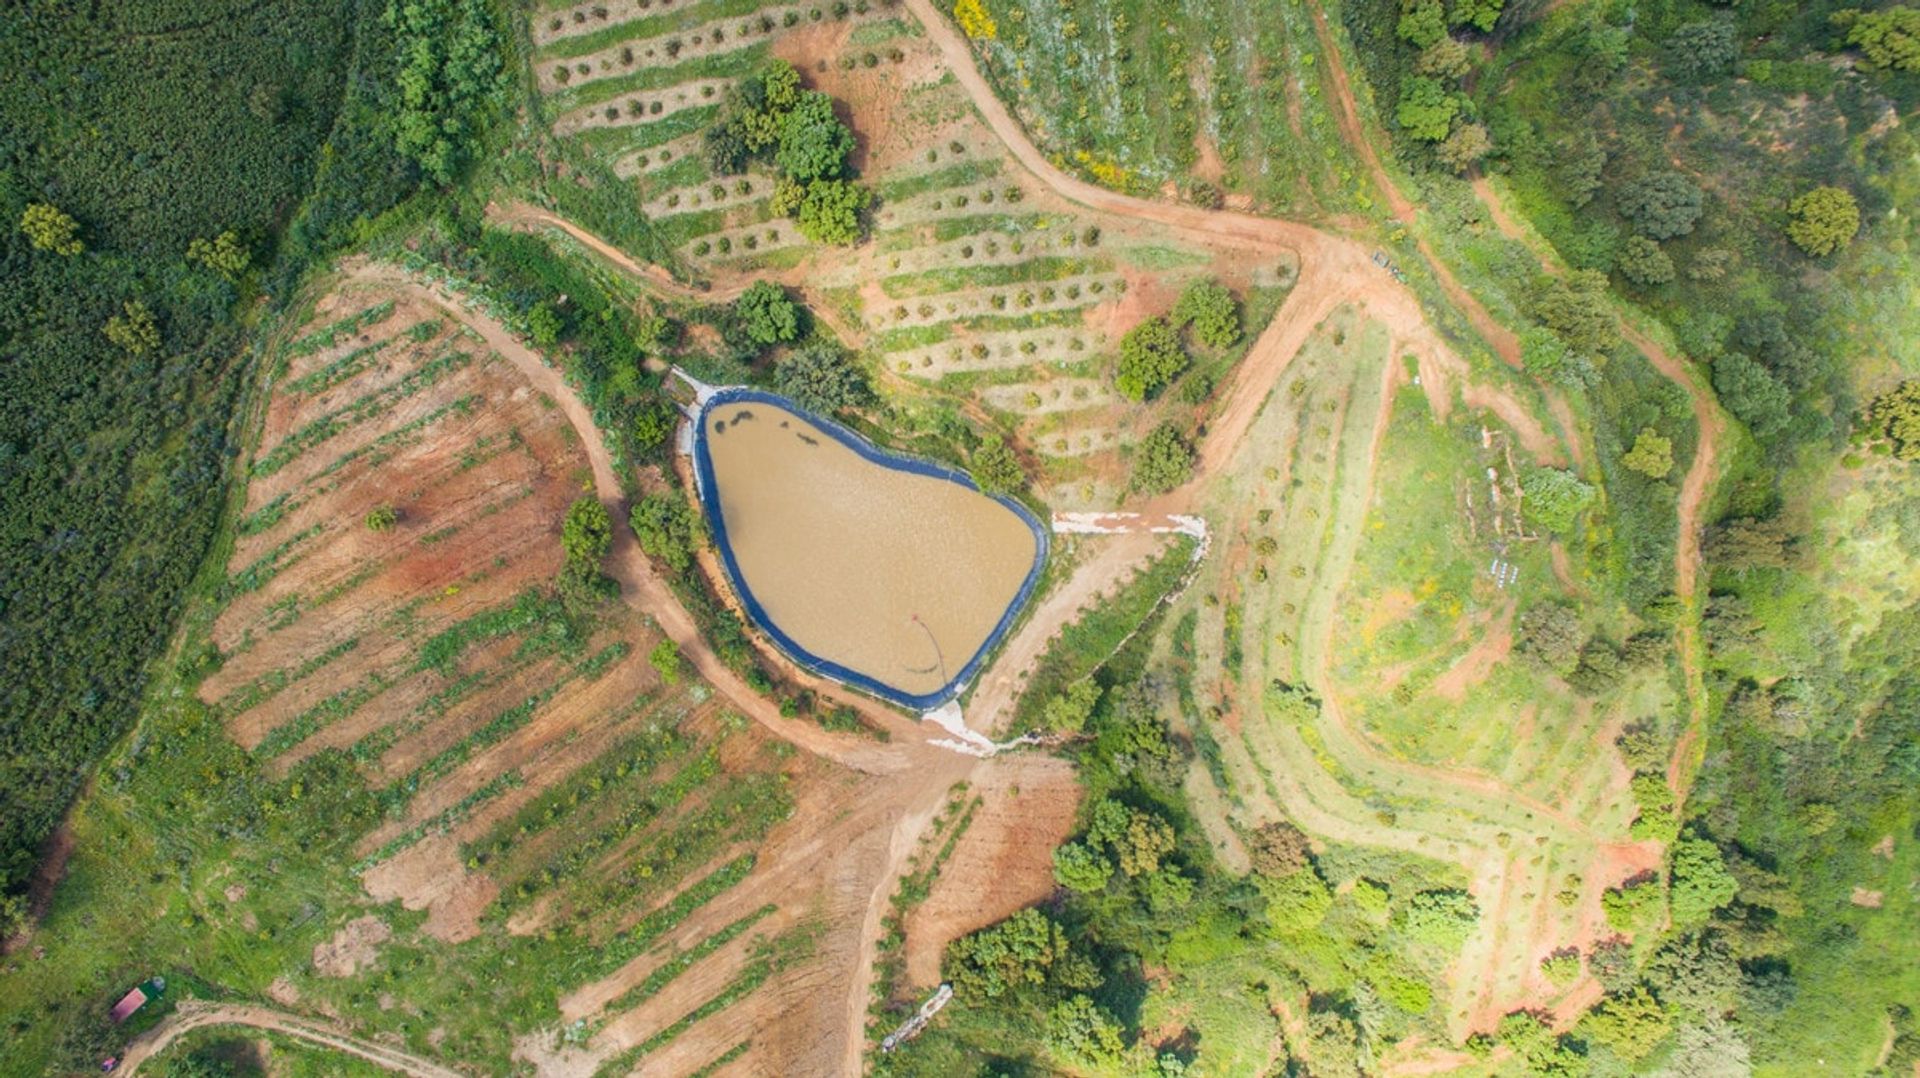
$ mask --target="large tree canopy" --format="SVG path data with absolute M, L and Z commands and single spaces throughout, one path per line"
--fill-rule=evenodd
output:
M 1171 322 L 1165 318 L 1156 316 L 1143 321 L 1123 335 L 1116 372 L 1116 385 L 1124 396 L 1133 401 L 1142 401 L 1154 395 L 1173 380 L 1188 365 L 1188 357 Z
M 1788 236 L 1806 253 L 1816 256 L 1829 255 L 1848 246 L 1859 228 L 1861 219 L 1857 203 L 1852 194 L 1844 189 L 1822 185 L 1796 198 L 1789 205 L 1790 222 L 1787 227 Z
M 832 98 L 825 93 L 809 90 L 800 92 L 797 102 L 782 122 L 775 161 L 782 171 L 799 183 L 841 177 L 854 143 L 852 132 L 834 114 Z
M 1617 200 L 1620 211 L 1642 235 L 1658 241 L 1691 233 L 1703 211 L 1703 193 L 1681 173 L 1663 170 L 1648 173 L 1627 184 Z

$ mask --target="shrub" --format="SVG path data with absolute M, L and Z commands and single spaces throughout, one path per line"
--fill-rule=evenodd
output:
M 1396 123 L 1412 138 L 1429 142 L 1438 142 L 1447 138 L 1461 106 L 1461 99 L 1436 80 L 1416 75 L 1406 82 L 1395 113 Z
M 1528 313 L 1551 330 L 1574 352 L 1587 357 L 1604 356 L 1619 344 L 1618 324 L 1608 304 L 1606 275 L 1592 270 L 1579 270 L 1562 277 L 1547 275 L 1538 278 L 1528 298 Z
M 801 91 L 792 109 L 782 118 L 775 162 L 785 175 L 801 183 L 841 177 L 854 143 L 852 132 L 834 114 L 832 97 L 819 91 Z
M 1156 814 L 1130 807 L 1108 798 L 1095 807 L 1085 843 L 1092 849 L 1106 849 L 1116 858 L 1121 871 L 1131 878 L 1156 871 L 1165 855 L 1175 847 L 1175 834 L 1171 825 Z
M 970 38 L 977 40 L 991 40 L 997 37 L 997 24 L 985 7 L 981 0 L 956 0 L 953 9 L 954 18 L 964 33 Z
M 1446 10 L 1441 0 L 1411 0 L 1401 6 L 1401 13 L 1396 26 L 1396 34 L 1415 48 L 1424 50 L 1433 46 L 1446 36 Z
M 1611 691 L 1617 687 L 1623 675 L 1623 666 L 1620 653 L 1610 642 L 1596 638 L 1589 640 L 1581 650 L 1578 663 L 1573 671 L 1567 675 L 1567 682 L 1575 691 L 1588 696 L 1598 696 Z
M 861 231 L 861 216 L 871 201 L 871 192 L 857 184 L 842 180 L 816 180 L 808 185 L 796 215 L 796 223 L 801 233 L 814 242 L 835 245 L 851 245 L 858 241 Z
M 1374 957 L 1367 963 L 1365 974 L 1367 981 L 1385 1002 L 1408 1014 L 1421 1014 L 1430 1008 L 1433 998 L 1432 989 L 1427 983 L 1409 972 L 1386 952 L 1375 952 Z
M 1113 863 L 1084 843 L 1070 842 L 1057 848 L 1053 856 L 1055 878 L 1063 886 L 1080 893 L 1095 893 L 1105 889 L 1114 871 Z
M 1736 28 L 1731 17 L 1718 16 L 1703 21 L 1686 24 L 1674 30 L 1666 43 L 1668 69 L 1681 81 L 1699 81 L 1724 75 L 1731 71 L 1739 56 L 1739 45 Z
M 1332 895 L 1315 870 L 1308 866 L 1278 879 L 1262 877 L 1257 882 L 1267 901 L 1265 913 L 1268 925 L 1274 933 L 1284 936 L 1298 936 L 1312 931 L 1321 924 L 1332 905 Z
M 1190 326 L 1195 337 L 1202 345 L 1212 348 L 1225 348 L 1239 340 L 1242 331 L 1239 304 L 1231 292 L 1216 281 L 1202 279 L 1190 282 L 1182 292 L 1172 311 L 1172 323 L 1177 326 Z
M 1713 912 L 1733 900 L 1740 885 L 1727 869 L 1719 848 L 1711 840 L 1691 836 L 1674 844 L 1671 856 L 1671 891 L 1669 900 L 1673 925 L 1678 930 L 1705 924 Z
M 398 523 L 399 515 L 396 509 L 389 505 L 382 505 L 371 510 L 364 519 L 364 524 L 367 529 L 376 533 L 390 530 Z
M 1675 279 L 1676 271 L 1672 259 L 1655 241 L 1644 236 L 1637 235 L 1628 238 L 1621 249 L 1617 265 L 1622 275 L 1634 283 L 1649 287 L 1656 287 L 1670 283 Z
M 140 300 L 128 300 L 123 305 L 123 313 L 109 319 L 103 328 L 103 333 L 111 342 L 133 356 L 140 356 L 159 349 L 161 341 L 156 322 L 150 309 Z
M 1214 384 L 1212 378 L 1203 373 L 1193 373 L 1181 381 L 1179 392 L 1179 398 L 1183 403 L 1196 406 L 1204 403 L 1212 395 Z
M 1558 988 L 1565 988 L 1574 983 L 1580 976 L 1582 967 L 1578 952 L 1569 948 L 1556 951 L 1541 961 L 1541 972 L 1551 984 Z
M 1531 467 L 1525 471 L 1522 482 L 1522 507 L 1525 518 L 1531 523 L 1550 532 L 1568 532 L 1575 520 L 1592 502 L 1596 493 L 1593 487 L 1569 471 L 1544 467 Z
M 1031 908 L 1019 911 L 998 924 L 964 936 L 948 945 L 946 969 L 950 970 L 956 991 L 993 998 L 1024 987 L 1044 984 L 1052 967 L 1070 953 L 1066 933 L 1042 912 Z
M 398 52 L 404 63 L 396 78 L 402 107 L 393 123 L 398 150 L 419 164 L 423 174 L 442 184 L 452 184 L 464 167 L 481 125 L 491 116 L 507 83 L 502 60 L 502 35 L 494 6 L 482 0 L 419 0 L 388 5 L 385 21 L 403 43 Z
M 1077 994 L 1056 1004 L 1049 1012 L 1047 1026 L 1047 1044 L 1056 1053 L 1078 1069 L 1102 1069 L 1117 1066 L 1126 1050 L 1119 1025 L 1086 995 Z
M 1101 696 L 1101 687 L 1092 678 L 1084 678 L 1053 697 L 1042 707 L 1042 722 L 1048 730 L 1065 733 L 1077 733 L 1083 730 Z
M 1170 423 L 1161 423 L 1142 440 L 1136 451 L 1131 482 L 1134 489 L 1150 493 L 1158 493 L 1173 489 L 1186 481 L 1191 474 L 1194 463 L 1193 452 L 1177 427 Z
M 1466 939 L 1479 919 L 1479 907 L 1466 891 L 1446 889 L 1421 891 L 1413 895 L 1395 916 L 1395 926 L 1408 940 L 1450 951 L 1457 950 Z
M 1391 894 L 1386 886 L 1365 878 L 1355 879 L 1351 892 L 1351 896 L 1357 908 L 1372 917 L 1378 918 L 1386 914 L 1390 908 Z
M 250 261 L 250 255 L 245 246 L 240 243 L 235 232 L 229 230 L 221 233 L 213 239 L 196 238 L 190 242 L 187 253 L 188 259 L 202 264 L 231 280 L 236 280 L 247 271 Z
M 1622 759 L 1630 768 L 1637 771 L 1652 769 L 1665 764 L 1669 747 L 1666 739 L 1660 736 L 1658 728 L 1651 720 L 1641 720 L 1624 728 L 1615 742 Z
M 1156 316 L 1146 319 L 1127 332 L 1122 339 L 1117 367 L 1116 384 L 1124 396 L 1133 401 L 1145 401 L 1174 379 L 1188 365 L 1188 357 L 1172 324 L 1165 318 Z
M 1878 11 L 1844 10 L 1831 17 L 1835 25 L 1847 31 L 1846 44 L 1861 50 L 1862 66 L 1872 69 L 1890 69 L 1906 72 L 1920 72 L 1920 10 L 1897 4 Z
M 677 684 L 682 674 L 682 661 L 678 644 L 670 639 L 661 639 L 650 652 L 648 658 L 649 663 L 659 674 L 665 684 L 671 686 Z
M 1906 381 L 1874 398 L 1865 411 L 1866 428 L 1874 437 L 1885 438 L 1891 443 L 1893 456 L 1898 460 L 1908 461 L 1920 459 L 1920 379 Z
M 1629 992 L 1608 997 L 1580 1021 L 1578 1028 L 1582 1036 L 1609 1049 L 1622 1059 L 1632 1062 L 1645 1058 L 1671 1031 L 1671 1019 L 1660 1005 L 1644 987 L 1636 987 Z
M 1258 827 L 1247 837 L 1246 846 L 1253 871 L 1278 879 L 1311 865 L 1311 846 L 1307 836 L 1293 824 L 1285 821 L 1272 821 Z
M 701 539 L 700 518 L 684 498 L 670 492 L 643 496 L 632 508 L 629 521 L 642 550 L 649 555 L 658 558 L 676 573 L 684 573 L 690 566 Z
M 1641 235 L 1656 240 L 1663 240 L 1691 233 L 1703 211 L 1703 192 L 1680 173 L 1663 170 L 1648 173 L 1625 185 L 1618 199 L 1619 210 Z
M 1640 431 L 1632 448 L 1620 458 L 1622 466 L 1653 479 L 1665 478 L 1674 468 L 1671 439 L 1659 434 L 1651 427 L 1645 427 Z
M 1531 607 L 1521 614 L 1517 628 L 1516 650 L 1523 658 L 1548 671 L 1563 674 L 1571 672 L 1578 663 L 1587 636 L 1577 613 L 1570 607 L 1563 604 L 1548 602 Z
M 568 562 L 572 564 L 597 567 L 610 550 L 612 541 L 611 522 L 607 509 L 597 498 L 586 496 L 575 500 L 569 508 L 562 526 L 562 547 Z
M 1457 175 L 1465 172 L 1493 150 L 1492 139 L 1485 125 L 1472 122 L 1457 125 L 1436 150 L 1437 159 Z
M 1496 1027 L 1495 1039 L 1513 1053 L 1520 1072 L 1530 1075 L 1567 1076 L 1585 1074 L 1589 1068 L 1584 1054 L 1574 1051 L 1562 1036 L 1556 1035 L 1543 1018 L 1531 1012 L 1520 1011 L 1506 1015 Z
M 541 348 L 550 348 L 558 342 L 564 327 L 561 318 L 551 304 L 541 301 L 532 305 L 527 312 L 526 317 L 529 338 L 534 345 Z
M 796 350 L 781 361 L 775 369 L 775 384 L 779 391 L 807 409 L 824 414 L 867 405 L 873 398 L 873 392 L 865 373 L 844 350 L 829 342 L 817 341 Z
M 1712 365 L 1712 379 L 1716 394 L 1724 406 L 1746 424 L 1755 437 L 1763 441 L 1772 439 L 1786 431 L 1792 421 L 1792 394 L 1768 369 L 1743 354 L 1730 352 L 1716 358 Z
M 1658 879 L 1650 876 L 1628 882 L 1617 888 L 1610 889 L 1602 895 L 1602 908 L 1609 926 L 1620 932 L 1631 932 L 1643 926 L 1659 909 L 1662 893 Z
M 1462 78 L 1472 69 L 1471 53 L 1466 44 L 1451 37 L 1443 36 L 1424 48 L 1415 61 L 1414 70 L 1416 74 L 1442 80 L 1452 80 Z
M 1675 811 L 1671 792 L 1663 776 L 1656 773 L 1644 773 L 1634 776 L 1630 788 L 1640 812 L 1630 828 L 1634 839 L 1671 842 L 1678 833 L 1679 821 Z
M 733 316 L 748 339 L 761 345 L 795 341 L 800 331 L 800 310 L 780 286 L 770 281 L 761 280 L 753 283 L 733 304 Z

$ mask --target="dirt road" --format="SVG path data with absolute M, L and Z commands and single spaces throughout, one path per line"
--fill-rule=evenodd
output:
M 1332 36 L 1324 14 L 1318 3 L 1309 3 L 1317 37 L 1335 93 L 1336 118 L 1345 139 L 1360 157 L 1396 220 L 1410 226 L 1416 219 L 1418 207 L 1397 188 L 1382 164 L 1360 118 L 1341 51 Z M 1472 327 L 1509 367 L 1521 367 L 1520 343 L 1517 335 L 1493 318 L 1483 305 L 1465 289 L 1424 238 L 1415 233 L 1415 245 L 1449 299 L 1466 315 Z
M 198 1029 L 216 1026 L 241 1026 L 277 1032 L 352 1055 L 389 1070 L 422 1078 L 466 1078 L 461 1072 L 393 1048 L 352 1037 L 324 1023 L 259 1006 L 192 1000 L 182 1003 L 176 1011 L 133 1042 L 121 1058 L 121 1072 L 132 1076 L 138 1068 L 181 1036 Z
M 727 287 L 703 289 L 677 280 L 661 266 L 636 260 L 615 245 L 561 216 L 524 202 L 488 203 L 485 216 L 490 223 L 510 229 L 525 231 L 547 228 L 559 230 L 627 272 L 643 279 L 651 288 L 680 298 L 709 303 L 724 303 L 738 296 L 757 278 L 744 277 Z
M 1096 537 L 1088 544 L 1093 551 L 1058 588 L 1047 594 L 980 677 L 979 685 L 964 708 L 969 728 L 997 738 L 1011 718 L 1026 677 L 1053 639 L 1084 610 L 1115 591 L 1167 541 L 1165 536 L 1141 532 Z

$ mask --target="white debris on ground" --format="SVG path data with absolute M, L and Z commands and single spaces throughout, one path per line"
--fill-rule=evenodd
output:
M 1022 745 L 1038 743 L 1036 735 L 1029 734 L 1004 743 L 997 743 L 966 725 L 961 706 L 957 697 L 939 707 L 922 713 L 923 720 L 932 722 L 951 733 L 955 737 L 933 740 L 930 744 L 968 755 L 985 758 Z
M 882 1052 L 892 1052 L 901 1044 L 917 1035 L 927 1024 L 954 997 L 950 983 L 942 983 L 934 994 L 913 1015 L 892 1033 L 883 1039 L 881 1046 Z
M 1185 535 L 1197 540 L 1189 562 L 1196 564 L 1206 555 L 1210 546 L 1210 529 L 1205 519 L 1196 515 L 1176 514 L 1147 514 L 1128 512 L 1055 512 L 1051 519 L 1052 531 L 1058 534 L 1120 534 L 1142 532 Z
M 1208 526 L 1203 518 L 1191 515 L 1175 514 L 1154 515 L 1124 512 L 1057 512 L 1052 515 L 1051 525 L 1054 532 L 1062 534 L 1122 534 L 1142 531 L 1163 534 L 1184 534 L 1203 541 L 1208 537 Z
M 719 388 L 710 385 L 696 378 L 678 366 L 673 366 L 670 373 L 679 378 L 694 390 L 695 396 L 691 404 L 682 405 L 682 410 L 690 417 L 696 417 L 710 399 L 719 392 Z

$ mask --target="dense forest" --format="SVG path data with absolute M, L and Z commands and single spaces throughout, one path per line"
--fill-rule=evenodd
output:
M 0 734 L 0 896 L 20 894 L 41 847 L 105 746 L 131 722 L 145 669 L 168 636 L 181 593 L 203 557 L 225 498 L 234 409 L 244 401 L 252 348 L 313 258 L 364 236 L 373 222 L 429 179 L 449 180 L 503 68 L 497 16 L 480 2 L 438 0 L 391 11 L 381 0 L 359 0 L 332 9 L 285 2 L 208 4 L 139 0 L 95 7 L 40 1 L 15 6 L 0 25 L 0 337 L 7 390 L 0 402 L 0 499 L 8 508 L 0 549 L 0 669 L 7 670 Z

